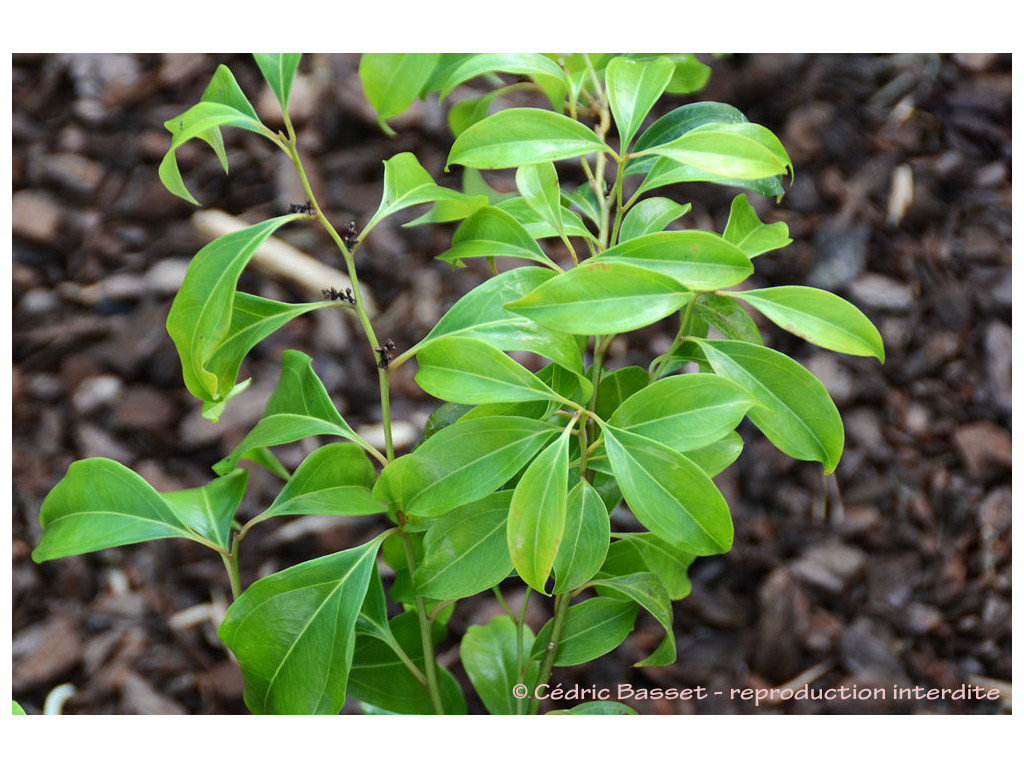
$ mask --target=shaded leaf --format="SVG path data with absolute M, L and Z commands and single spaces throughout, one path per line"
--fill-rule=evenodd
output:
M 606 654 L 621 644 L 632 630 L 638 613 L 636 602 L 606 597 L 595 597 L 569 607 L 554 660 L 555 666 L 572 666 L 590 661 Z M 538 634 L 531 652 L 531 658 L 543 655 L 550 641 L 553 625 L 553 619 L 547 622 Z
M 566 503 L 565 523 L 559 548 L 553 566 L 555 579 L 554 594 L 559 594 L 576 589 L 596 574 L 605 558 L 609 545 L 610 525 L 608 512 L 598 492 L 585 479 L 581 479 L 569 493 Z
M 639 662 L 634 666 L 661 666 L 674 663 L 677 655 L 675 637 L 672 625 L 673 617 L 670 598 L 664 583 L 659 576 L 653 573 L 639 572 L 608 579 L 594 580 L 592 584 L 600 594 L 610 594 L 632 600 L 651 614 L 661 625 L 666 633 L 664 640 L 648 657 Z
M 430 79 L 440 59 L 439 53 L 365 53 L 360 57 L 359 74 L 366 97 L 377 113 L 380 127 L 391 136 L 394 132 L 385 121 L 403 112 L 416 100 Z
M 489 621 L 486 625 L 469 627 L 460 644 L 460 657 L 472 684 L 488 712 L 493 715 L 524 714 L 528 702 L 524 699 L 518 699 L 511 693 L 518 682 L 526 685 L 528 690 L 534 690 L 540 664 L 535 661 L 529 665 L 521 677 L 518 670 L 517 635 L 516 626 L 508 616 L 499 615 Z M 523 641 L 526 648 L 532 646 L 535 637 L 528 627 L 523 627 Z
M 216 544 L 226 551 L 230 548 L 231 525 L 246 488 L 248 471 L 237 470 L 227 475 L 214 480 L 201 487 L 161 493 L 163 499 L 183 523 L 202 537 Z

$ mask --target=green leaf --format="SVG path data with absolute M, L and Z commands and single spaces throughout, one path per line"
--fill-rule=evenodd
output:
M 525 684 L 528 690 L 534 690 L 540 664 L 535 661 L 529 665 L 521 679 L 518 668 L 518 642 L 516 626 L 508 616 L 500 615 L 490 620 L 486 625 L 469 627 L 460 644 L 460 655 L 463 666 L 473 686 L 488 712 L 493 715 L 506 715 L 523 714 L 527 703 L 526 699 L 517 699 L 512 692 L 517 683 Z M 529 648 L 534 641 L 534 636 L 528 627 L 523 627 L 523 643 Z
M 537 239 L 566 236 L 585 238 L 596 244 L 597 239 L 584 224 L 579 214 L 571 210 L 563 203 L 560 214 L 561 220 L 560 229 L 556 229 L 551 223 L 529 205 L 523 197 L 517 195 L 498 202 L 496 207 L 512 215 L 532 238 Z M 566 203 L 566 198 L 562 194 L 561 200 Z
M 508 576 L 513 567 L 508 550 L 506 534 L 506 524 L 512 491 L 499 491 L 457 509 L 440 518 L 424 535 L 424 557 L 415 572 L 414 580 L 417 593 L 436 600 L 454 600 L 471 596 L 495 586 Z
M 732 548 L 733 528 L 727 503 L 712 481 L 702 469 L 673 449 L 645 437 L 608 425 L 602 431 L 614 475 L 632 512 L 646 528 L 672 544 L 702 555 L 721 554 Z
M 648 149 L 644 153 L 668 158 L 676 162 L 714 175 L 737 180 L 754 180 L 780 175 L 792 170 L 792 162 L 778 138 L 766 128 L 756 124 L 746 123 L 711 123 L 702 125 L 671 141 Z
M 751 406 L 757 404 L 746 390 L 729 380 L 715 374 L 695 373 L 672 376 L 653 382 L 622 403 L 607 422 L 611 425 L 647 437 L 680 452 L 701 448 L 723 438 L 735 429 Z
M 872 356 L 884 363 L 885 355 L 881 335 L 868 318 L 853 304 L 830 292 L 806 286 L 779 286 L 724 294 L 745 301 L 782 328 L 819 346 L 838 352 L 861 356 Z
M 753 273 L 753 267 L 748 257 L 738 248 L 715 233 L 698 230 L 683 230 L 651 233 L 622 242 L 590 260 L 590 264 L 623 263 L 643 267 L 668 275 L 694 291 L 711 291 L 736 285 Z
M 632 630 L 638 613 L 636 602 L 606 597 L 595 597 L 571 606 L 568 610 L 554 661 L 554 666 L 572 666 L 590 661 L 606 654 L 621 644 Z M 550 641 L 553 623 L 550 619 L 539 632 L 532 648 L 531 657 L 542 655 Z
M 675 67 L 669 59 L 662 57 L 649 61 L 638 61 L 627 58 L 618 57 L 611 60 L 606 67 L 606 81 L 609 103 L 619 132 L 620 144 L 623 150 L 628 147 L 640 126 L 671 80 Z
M 520 313 L 545 326 L 564 332 L 583 335 L 594 335 L 623 332 L 643 327 L 670 315 L 687 303 L 691 295 L 678 281 L 659 272 L 625 263 L 612 261 L 596 262 L 592 259 L 546 282 L 521 299 L 506 305 L 508 309 Z
M 521 578 L 536 591 L 547 594 L 546 583 L 558 552 L 565 522 L 568 479 L 568 444 L 574 422 L 570 422 L 558 438 L 543 450 L 526 469 L 513 494 L 508 516 L 507 539 L 512 562 Z
M 505 211 L 492 205 L 477 210 L 460 225 L 452 239 L 453 247 L 436 257 L 458 266 L 461 259 L 481 257 L 491 258 L 503 256 L 525 259 L 537 262 L 553 268 L 557 267 L 518 221 Z
M 217 634 L 239 661 L 243 673 L 245 704 L 255 714 L 337 714 L 343 705 L 355 643 L 355 625 L 376 561 L 377 552 L 385 533 L 364 545 L 305 562 L 259 580 L 250 586 L 229 608 Z
M 692 587 L 687 571 L 696 559 L 696 555 L 666 542 L 651 533 L 625 533 L 620 540 L 612 544 L 612 549 L 617 549 L 614 558 L 610 550 L 608 559 L 601 570 L 602 575 L 623 576 L 640 571 L 648 571 L 658 576 L 666 588 L 670 599 L 674 601 L 681 600 L 690 594 Z
M 435 434 L 407 456 L 388 464 L 380 475 L 378 486 L 397 483 L 401 494 L 395 499 L 393 486 L 390 500 L 401 500 L 405 513 L 422 517 L 435 517 L 477 500 L 498 489 L 521 469 L 559 429 L 541 421 L 513 416 L 493 416 L 459 421 Z M 375 488 L 375 498 L 383 497 Z
M 592 152 L 611 152 L 610 148 L 589 128 L 573 119 L 554 112 L 533 108 L 511 108 L 492 115 L 469 127 L 456 140 L 449 155 L 446 167 L 455 164 L 481 169 L 511 168 L 526 164 L 568 159 L 582 156 Z
M 723 235 L 726 240 L 736 245 L 750 258 L 754 257 L 769 251 L 784 247 L 792 242 L 788 234 L 788 226 L 783 222 L 778 222 L 768 225 L 761 222 L 755 210 L 749 203 L 745 194 L 739 194 L 732 202 L 728 221 Z
M 213 101 L 203 101 L 176 117 L 166 122 L 165 126 L 172 135 L 172 144 L 158 167 L 159 176 L 167 190 L 193 204 L 200 205 L 184 185 L 176 159 L 176 150 L 192 138 L 203 139 L 214 149 L 227 173 L 227 159 L 219 129 L 223 127 L 238 127 L 276 141 L 278 137 L 265 126 L 248 110 L 241 111 L 233 106 Z M 236 99 L 237 93 L 228 98 Z
M 357 443 L 363 443 L 340 415 L 330 399 L 322 383 L 312 369 L 312 359 L 305 353 L 287 349 L 283 354 L 281 375 L 277 387 L 268 401 L 262 418 L 229 456 L 214 465 L 214 471 L 222 475 L 233 470 L 243 455 L 251 449 L 286 444 L 311 436 L 322 435 L 338 436 Z
M 545 714 L 549 715 L 637 715 L 638 713 L 628 706 L 616 701 L 588 701 L 566 710 L 550 710 Z
M 670 57 L 675 66 L 671 80 L 666 89 L 666 93 L 681 95 L 691 94 L 700 91 L 705 86 L 711 75 L 711 68 L 697 59 L 695 55 L 691 53 L 684 54 L 674 54 Z
M 253 55 L 265 79 L 278 100 L 284 114 L 287 114 L 287 107 L 293 82 L 301 57 L 299 53 L 276 54 L 257 53 Z
M 712 478 L 732 465 L 742 452 L 744 445 L 743 440 L 738 433 L 734 432 L 715 442 L 697 449 L 681 452 L 685 456 L 706 472 Z
M 348 695 L 384 714 L 432 714 L 434 710 L 426 687 L 407 667 L 393 649 L 376 637 L 359 635 L 356 639 L 356 648 L 348 681 Z M 423 650 L 416 613 L 411 611 L 396 616 L 390 623 L 390 630 L 405 656 L 423 673 Z M 441 700 L 445 714 L 466 714 L 466 704 L 459 685 L 444 665 L 437 665 Z
M 440 59 L 438 53 L 364 53 L 360 59 L 359 72 L 365 95 L 377 113 L 380 127 L 389 135 L 396 134 L 384 121 L 405 111 L 418 97 L 430 79 Z
M 245 491 L 248 475 L 248 471 L 236 470 L 201 487 L 161 493 L 162 497 L 177 517 L 196 533 L 227 551 L 230 547 L 231 526 Z
M 456 138 L 469 127 L 483 119 L 488 115 L 492 104 L 507 89 L 497 88 L 477 98 L 461 100 L 449 108 L 447 118 L 449 129 Z
M 456 66 L 450 70 L 443 84 L 439 88 L 441 100 L 447 97 L 455 87 L 476 77 L 493 72 L 501 72 L 524 76 L 539 76 L 563 82 L 565 87 L 569 87 L 565 74 L 552 60 L 538 53 L 484 53 L 471 56 L 463 60 Z
M 258 516 L 260 520 L 272 517 L 301 514 L 326 515 L 366 515 L 386 512 L 385 506 L 373 498 L 371 490 L 376 480 L 376 472 L 362 448 L 349 443 L 332 443 L 318 448 L 306 457 L 267 510 Z
M 428 343 L 417 354 L 418 370 L 415 377 L 417 383 L 426 393 L 443 400 L 472 404 L 534 400 L 560 400 L 559 396 L 548 387 L 533 373 L 487 342 L 471 337 L 448 336 Z
M 424 223 L 428 221 L 445 221 L 463 218 L 486 204 L 486 197 L 479 195 L 469 195 L 439 186 L 411 152 L 402 152 L 384 161 L 384 177 L 382 199 L 377 210 L 363 229 L 363 237 L 382 219 L 414 205 L 436 203 L 433 215 L 424 216 L 409 224 Z M 446 204 L 453 206 L 446 209 L 441 208 Z
M 668 224 L 689 212 L 692 204 L 680 204 L 670 199 L 662 197 L 656 197 L 640 201 L 627 212 L 622 221 L 619 232 L 618 241 L 622 242 L 649 234 L 663 231 Z
M 666 635 L 659 647 L 646 658 L 639 662 L 634 666 L 662 666 L 674 663 L 677 655 L 675 638 L 673 628 L 673 617 L 670 599 L 664 582 L 655 573 L 642 573 L 630 574 L 608 579 L 595 580 L 592 584 L 601 595 L 610 592 L 634 601 L 650 613 L 664 628 Z
M 217 69 L 210 83 L 199 102 L 214 102 L 230 107 L 258 122 L 259 118 L 255 110 L 238 85 L 236 80 L 228 67 L 222 64 Z
M 562 219 L 563 212 L 560 189 L 557 173 L 551 161 L 542 163 L 535 163 L 519 166 L 515 176 L 516 185 L 523 198 L 534 211 L 560 235 L 565 235 L 565 230 Z
M 158 492 L 136 473 L 112 460 L 98 457 L 73 462 L 62 480 L 51 490 L 42 503 L 40 521 L 44 534 L 31 556 L 36 563 L 117 546 L 164 538 L 181 537 L 197 540 L 197 536 Z
M 559 548 L 553 567 L 555 579 L 554 595 L 577 589 L 598 572 L 609 548 L 610 525 L 608 512 L 598 492 L 584 478 L 570 492 L 566 501 L 565 523 Z
M 12 715 L 27 715 L 27 714 L 23 707 L 16 701 L 12 700 Z
M 650 376 L 647 370 L 638 366 L 628 366 L 605 374 L 600 381 L 596 413 L 601 418 L 607 420 L 625 400 L 645 387 L 650 383 Z
M 235 322 L 233 316 L 236 300 L 235 286 L 243 270 L 257 250 L 276 230 L 297 217 L 290 215 L 269 220 L 218 238 L 199 251 L 190 263 L 182 285 L 171 306 L 167 320 L 167 329 L 176 347 L 182 363 L 184 381 L 188 390 L 205 404 L 204 415 L 216 419 L 227 401 L 236 391 L 234 378 L 239 368 L 233 366 L 248 350 L 244 348 L 257 334 Z M 265 303 L 250 302 L 257 317 Z M 273 329 L 271 323 L 260 328 L 270 333 Z M 209 368 L 216 357 L 216 373 Z M 242 344 L 238 336 L 245 336 Z
M 727 338 L 762 345 L 762 338 L 757 325 L 746 310 L 735 299 L 717 294 L 705 293 L 698 297 L 694 310 L 694 317 L 715 328 Z
M 773 444 L 788 455 L 801 460 L 819 461 L 824 465 L 826 473 L 831 473 L 837 465 L 843 449 L 844 431 L 840 415 L 825 387 L 800 364 L 783 354 L 771 349 L 745 342 L 728 340 L 696 340 L 716 373 L 732 380 L 748 391 L 760 404 L 749 411 L 748 416 Z

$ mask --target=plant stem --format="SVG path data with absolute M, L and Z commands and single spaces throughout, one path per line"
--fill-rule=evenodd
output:
M 238 539 L 236 535 L 232 544 L 230 554 L 221 552 L 221 557 L 228 574 L 232 595 L 232 601 L 237 600 L 241 593 L 240 577 L 238 561 Z
M 538 674 L 537 683 L 538 688 L 548 682 L 553 668 L 558 646 L 568 612 L 570 597 L 567 592 L 556 596 L 552 633 Z M 538 714 L 541 700 L 535 697 L 531 699 L 528 714 Z
M 524 652 L 524 638 L 525 618 L 529 599 L 532 591 L 528 586 L 523 596 L 520 609 L 520 614 L 516 626 L 517 656 L 517 684 L 523 683 L 525 678 L 526 666 Z M 522 709 L 523 699 L 517 699 L 517 713 L 522 715 Z
M 423 597 L 416 594 L 416 610 L 419 622 L 421 638 L 424 654 L 424 665 L 426 674 L 428 691 L 435 713 L 440 715 L 445 713 L 440 696 L 436 662 L 434 655 L 432 632 L 432 623 L 428 616 Z M 408 535 L 403 531 L 401 535 L 407 563 L 411 578 L 415 571 L 415 556 Z

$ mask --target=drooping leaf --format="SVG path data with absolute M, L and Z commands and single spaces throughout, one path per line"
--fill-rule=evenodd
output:
M 504 256 L 524 259 L 537 262 L 555 269 L 555 265 L 519 222 L 508 213 L 500 208 L 489 206 L 477 210 L 462 223 L 453 235 L 451 248 L 435 258 L 458 265 L 462 259 L 471 258 Z
M 517 637 L 516 626 L 508 616 L 499 615 L 489 621 L 486 625 L 469 627 L 460 644 L 460 656 L 465 670 L 488 712 L 493 715 L 511 715 L 524 713 L 528 702 L 513 695 L 514 686 L 520 682 L 532 691 L 536 683 L 540 663 L 536 661 L 529 664 L 521 677 L 518 670 Z M 535 639 L 529 627 L 523 627 L 523 644 L 530 649 Z
M 761 404 L 748 411 L 748 416 L 773 444 L 785 453 L 797 459 L 821 462 L 829 474 L 837 465 L 843 449 L 844 431 L 840 415 L 825 387 L 801 365 L 784 354 L 765 347 L 734 340 L 697 340 L 716 373 L 732 380 L 748 391 Z
M 538 53 L 512 53 L 485 53 L 472 55 L 461 61 L 448 72 L 443 84 L 438 87 L 440 100 L 446 98 L 455 87 L 474 78 L 489 73 L 500 72 L 523 76 L 544 77 L 556 81 L 565 81 L 565 73 L 550 59 Z
M 576 158 L 592 152 L 611 152 L 610 148 L 588 127 L 564 115 L 536 108 L 511 108 L 492 115 L 469 127 L 456 140 L 449 155 L 446 167 L 455 164 L 481 169 L 511 168 L 525 164 Z
M 422 517 L 435 517 L 477 500 L 498 489 L 515 474 L 560 430 L 556 427 L 533 419 L 511 416 L 493 416 L 459 421 L 435 434 L 411 453 L 391 463 L 383 470 L 375 490 L 375 497 L 400 502 L 405 513 Z
M 301 57 L 300 53 L 255 53 L 253 55 L 265 79 L 278 100 L 283 112 L 287 114 L 287 108 L 294 79 Z
M 364 53 L 360 59 L 359 72 L 365 95 L 377 113 L 380 127 L 391 136 L 396 134 L 385 122 L 390 118 L 402 113 L 416 100 L 430 79 L 440 59 L 438 53 Z
M 246 452 L 255 448 L 286 444 L 309 436 L 324 435 L 338 436 L 358 443 L 362 442 L 340 415 L 312 367 L 312 359 L 304 353 L 294 350 L 287 350 L 283 353 L 281 374 L 277 387 L 268 401 L 262 418 L 243 440 L 229 455 L 214 466 L 214 471 L 222 475 L 231 471 Z
M 486 341 L 471 337 L 448 336 L 433 341 L 422 347 L 417 354 L 418 370 L 414 379 L 424 391 L 437 398 L 454 402 L 474 404 L 531 400 L 560 400 L 558 396 L 534 374 Z
M 649 532 L 619 534 L 622 538 L 612 543 L 606 560 L 601 568 L 601 576 L 606 577 L 616 577 L 646 571 L 657 575 L 666 587 L 669 598 L 674 601 L 682 600 L 689 595 L 692 587 L 687 571 L 696 559 L 696 554 L 672 545 Z
M 680 452 L 701 448 L 721 439 L 734 430 L 751 406 L 757 403 L 742 387 L 716 374 L 695 373 L 672 376 L 653 382 L 622 403 L 607 422 L 611 425 L 642 435 Z
M 610 525 L 608 512 L 599 494 L 589 482 L 582 478 L 569 493 L 566 503 L 565 523 L 561 542 L 553 567 L 555 579 L 554 594 L 559 594 L 573 590 L 581 586 L 596 574 L 605 558 L 609 544 Z
M 600 594 L 626 598 L 632 600 L 649 612 L 661 625 L 666 633 L 664 640 L 648 657 L 639 662 L 634 666 L 661 666 L 674 663 L 677 655 L 675 637 L 673 629 L 673 616 L 670 599 L 664 582 L 654 573 L 641 572 L 605 579 L 595 580 L 592 584 Z
M 778 138 L 769 130 L 763 126 L 747 122 L 739 123 L 712 123 L 704 124 L 665 144 L 661 144 L 643 151 L 702 171 L 726 178 L 740 180 L 755 180 L 784 174 L 792 169 L 792 162 Z
M 508 550 L 506 531 L 506 524 L 512 491 L 500 491 L 454 510 L 440 518 L 424 535 L 424 557 L 415 572 L 414 580 L 417 593 L 438 600 L 454 600 L 470 596 L 491 588 L 507 577 L 513 567 Z
M 536 591 L 547 594 L 546 583 L 560 546 L 565 521 L 568 478 L 568 446 L 572 421 L 558 438 L 538 454 L 526 469 L 513 494 L 509 511 L 507 529 L 508 548 L 514 565 L 521 578 Z
M 735 292 L 724 294 L 747 302 L 779 326 L 821 347 L 846 354 L 875 357 L 883 364 L 885 358 L 883 342 L 880 333 L 867 317 L 851 303 L 832 293 L 816 288 L 804 286 L 782 286 Z
M 702 555 L 719 554 L 730 550 L 733 538 L 733 527 L 727 503 L 711 479 L 694 463 L 669 447 L 648 438 L 609 425 L 602 429 L 608 455 L 615 477 L 632 512 L 646 528 L 672 544 Z
M 162 497 L 177 517 L 196 533 L 227 551 L 230 547 L 231 526 L 246 488 L 248 471 L 236 470 L 226 476 L 215 479 L 201 487 L 161 493 Z
M 625 332 L 648 325 L 671 314 L 681 308 L 692 296 L 677 280 L 658 272 L 631 264 L 610 261 L 596 262 L 592 259 L 542 284 L 525 297 L 507 305 L 508 309 L 522 314 L 545 326 L 567 333 L 589 335 Z
M 637 604 L 631 600 L 625 600 L 608 597 L 595 597 L 569 607 L 554 659 L 554 666 L 571 666 L 584 663 L 604 655 L 620 645 L 632 630 L 638 614 Z M 531 657 L 539 656 L 544 653 L 551 639 L 553 623 L 550 619 L 539 632 L 533 646 Z
M 244 695 L 246 706 L 255 714 L 337 714 L 343 706 L 355 644 L 355 626 L 374 565 L 383 534 L 364 545 L 304 562 L 255 582 L 231 605 L 217 633 L 239 661 L 245 682 Z
M 620 144 L 623 150 L 628 147 L 640 126 L 671 80 L 675 67 L 669 59 L 661 57 L 648 61 L 640 61 L 617 56 L 608 63 L 605 74 L 609 103 L 619 132 Z
M 752 274 L 753 267 L 748 257 L 738 248 L 717 234 L 700 230 L 686 230 L 649 233 L 620 243 L 590 260 L 589 264 L 622 263 L 643 267 L 668 275 L 693 291 L 709 291 L 734 286 Z
M 73 462 L 62 480 L 51 490 L 42 503 L 39 517 L 44 536 L 32 553 L 33 561 L 38 562 L 161 538 L 181 537 L 197 540 L 197 536 L 159 493 L 137 474 L 120 464 L 107 458 L 96 457 Z
M 680 204 L 668 198 L 659 197 L 642 200 L 632 207 L 622 220 L 619 232 L 619 243 L 649 234 L 663 231 L 668 224 L 687 213 L 692 207 L 690 203 Z
M 788 226 L 783 222 L 776 222 L 772 224 L 765 224 L 760 221 L 755 210 L 750 204 L 745 194 L 741 194 L 735 197 L 731 205 L 730 214 L 723 236 L 728 241 L 740 248 L 750 259 L 766 252 L 784 247 L 792 242 L 788 233 Z

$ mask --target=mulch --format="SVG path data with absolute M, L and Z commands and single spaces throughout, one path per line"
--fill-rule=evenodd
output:
M 751 287 L 804 283 L 834 291 L 861 306 L 884 335 L 886 363 L 823 352 L 764 323 L 765 342 L 800 360 L 826 384 L 845 418 L 847 449 L 834 477 L 785 457 L 745 424 L 746 449 L 718 481 L 733 510 L 737 543 L 726 556 L 700 559 L 692 568 L 693 594 L 674 606 L 679 658 L 672 667 L 633 667 L 662 641 L 658 623 L 643 614 L 628 642 L 605 658 L 555 673 L 563 689 L 706 690 L 704 698 L 625 700 L 642 713 L 997 713 L 1009 710 L 1011 674 L 1011 61 L 1009 55 L 773 55 L 710 58 L 715 73 L 700 99 L 729 102 L 780 135 L 796 166 L 795 182 L 782 201 L 755 200 L 763 219 L 788 222 L 793 245 L 758 258 Z M 161 491 L 201 485 L 259 416 L 286 348 L 306 351 L 348 422 L 370 431 L 380 420 L 374 361 L 354 326 L 334 312 L 301 317 L 258 347 L 242 372 L 255 382 L 216 425 L 205 422 L 185 388 L 163 321 L 190 256 L 204 244 L 188 205 L 165 193 L 155 171 L 168 143 L 163 123 L 196 101 L 218 63 L 227 63 L 262 111 L 270 108 L 251 59 L 224 55 L 17 55 L 13 59 L 13 443 L 12 590 L 13 695 L 30 712 L 40 712 L 53 689 L 72 684 L 62 710 L 69 714 L 243 714 L 240 673 L 214 633 L 231 593 L 217 557 L 187 542 L 159 541 L 36 565 L 31 560 L 42 500 L 74 459 L 103 455 L 127 464 Z M 393 122 L 398 138 L 383 137 L 360 92 L 354 55 L 317 55 L 304 62 L 292 106 L 318 196 L 335 223 L 366 222 L 380 200 L 382 159 L 413 150 L 427 169 L 441 175 L 450 138 L 439 106 L 424 102 Z M 457 272 L 432 258 L 449 246 L 452 227 L 405 228 L 383 223 L 361 250 L 359 270 L 378 308 L 377 331 L 404 349 L 423 336 L 448 306 L 485 276 L 476 266 Z M 187 181 L 202 203 L 252 222 L 305 202 L 287 169 L 255 135 L 227 132 L 231 175 L 196 141 L 178 155 Z M 375 522 L 313 518 L 268 522 L 246 540 L 244 582 L 367 539 Z M 413 442 L 434 404 L 416 388 L 408 365 L 394 375 L 394 414 L 405 444 Z M 695 184 L 672 194 L 694 203 L 685 225 L 722 230 L 734 191 Z M 610 350 L 611 366 L 635 364 L 665 349 L 671 328 L 624 335 Z M 308 285 L 255 268 L 243 278 L 243 289 L 282 300 L 311 300 Z M 462 632 L 494 611 L 488 600 L 460 602 L 440 658 L 453 665 Z M 329 242 L 312 228 L 288 227 L 281 238 L 335 267 Z M 254 471 L 242 515 L 254 515 L 274 497 L 280 483 Z M 281 460 L 294 467 L 314 442 L 281 449 Z M 551 606 L 534 597 L 530 619 L 539 629 Z M 805 695 L 756 701 L 782 686 Z M 997 700 L 964 695 L 976 687 L 1000 692 Z

